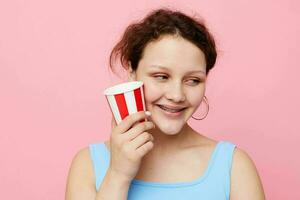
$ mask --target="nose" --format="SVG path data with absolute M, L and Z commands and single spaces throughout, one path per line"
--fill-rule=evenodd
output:
M 178 103 L 179 102 L 185 101 L 186 98 L 184 90 L 182 85 L 177 83 L 175 84 L 170 84 L 166 92 L 166 98 L 171 101 Z

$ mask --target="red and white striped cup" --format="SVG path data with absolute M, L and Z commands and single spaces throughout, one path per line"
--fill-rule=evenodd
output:
M 112 113 L 118 125 L 126 116 L 141 111 L 145 111 L 144 93 L 143 90 L 143 82 L 139 81 L 132 81 L 130 82 L 122 83 L 106 89 L 104 93 L 108 102 Z

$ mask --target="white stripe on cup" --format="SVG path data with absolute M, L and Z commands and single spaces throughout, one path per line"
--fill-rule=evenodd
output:
M 114 116 L 117 123 L 118 124 L 122 121 L 121 116 L 119 112 L 117 104 L 114 96 L 112 95 L 108 95 L 107 97 Z
M 128 111 L 128 113 L 129 115 L 137 112 L 137 107 L 135 98 L 134 91 L 132 91 L 124 93 L 124 95 Z
M 144 91 L 143 93 L 144 86 L 142 85 L 140 89 L 141 91 L 142 100 L 143 106 L 143 110 L 145 111 L 146 110 L 144 96 Z

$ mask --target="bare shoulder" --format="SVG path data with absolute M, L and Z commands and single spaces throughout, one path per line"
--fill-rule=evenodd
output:
M 66 200 L 81 199 L 94 199 L 96 195 L 96 193 L 93 168 L 92 162 L 90 156 L 89 148 L 85 146 L 85 148 L 79 150 L 74 157 L 71 164 L 69 171 L 67 182 L 65 198 Z
M 246 151 L 236 147 L 234 152 L 233 159 L 231 175 L 231 183 L 230 200 L 236 200 L 240 199 L 247 200 L 265 200 L 265 197 L 262 184 L 260 179 L 259 174 L 253 161 Z

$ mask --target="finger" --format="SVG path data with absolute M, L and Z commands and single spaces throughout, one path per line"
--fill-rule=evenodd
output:
M 141 157 L 144 157 L 152 148 L 153 150 L 154 145 L 153 141 L 147 141 L 146 143 L 142 145 L 138 148 L 137 147 L 136 151 Z
M 149 117 L 149 112 L 141 111 L 140 112 L 134 113 L 130 115 L 129 115 L 123 120 L 120 123 L 116 128 L 118 133 L 124 133 L 130 129 L 136 122 L 140 122 L 140 121 L 145 119 L 145 118 Z
M 133 140 L 135 138 L 139 135 L 144 132 L 146 132 L 151 129 L 155 128 L 155 126 L 153 122 L 147 121 L 149 122 L 146 122 L 140 123 L 129 130 L 127 132 L 123 134 L 126 140 L 129 141 Z
M 138 136 L 133 140 L 131 142 L 132 148 L 136 150 L 137 149 L 149 141 L 153 141 L 153 137 L 150 133 L 146 132 L 144 132 Z

